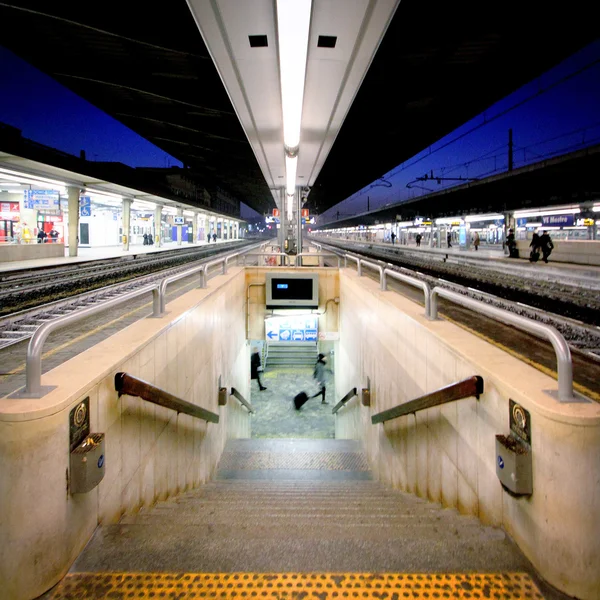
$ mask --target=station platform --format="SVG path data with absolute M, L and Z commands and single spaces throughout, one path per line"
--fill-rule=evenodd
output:
M 382 242 L 367 242 L 361 240 L 359 243 L 376 248 L 388 251 L 405 252 L 415 253 L 432 254 L 442 257 L 449 261 L 461 261 L 489 263 L 500 269 L 516 269 L 520 272 L 526 272 L 536 278 L 556 278 L 565 277 L 600 282 L 600 266 L 595 265 L 553 261 L 551 254 L 548 264 L 541 261 L 535 263 L 529 262 L 528 255 L 521 258 L 511 258 L 499 247 L 481 247 L 476 251 L 472 248 L 468 250 L 462 250 L 458 247 L 444 248 L 437 248 L 424 245 L 419 246 L 413 245 L 394 244 Z M 358 243 L 354 241 L 340 238 L 313 238 L 317 243 L 340 242 Z
M 175 242 L 164 243 L 161 247 L 138 245 L 131 245 L 128 251 L 123 250 L 122 246 L 106 246 L 82 248 L 78 248 L 78 256 L 74 257 L 68 256 L 68 247 L 65 247 L 65 257 L 53 257 L 0 263 L 0 273 L 56 266 L 61 266 L 98 260 L 116 258 L 169 251 L 180 249 L 189 249 L 195 247 L 220 245 L 238 241 L 239 240 L 219 240 L 209 243 L 204 241 L 193 244 L 185 242 L 179 245 Z

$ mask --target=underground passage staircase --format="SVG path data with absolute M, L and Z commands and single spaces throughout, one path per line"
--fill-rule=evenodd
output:
M 248 439 L 228 442 L 215 481 L 122 519 L 119 524 L 100 527 L 71 570 L 49 596 L 54 599 L 97 598 L 321 598 L 429 598 L 541 598 L 529 563 L 501 530 L 481 525 L 478 520 L 404 493 L 384 487 L 372 479 L 365 457 L 356 442 L 347 440 L 280 440 Z

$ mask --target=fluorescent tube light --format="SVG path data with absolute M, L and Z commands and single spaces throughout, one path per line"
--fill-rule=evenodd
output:
M 298 160 L 298 156 L 290 157 L 286 155 L 285 159 L 286 169 L 286 191 L 288 195 L 294 195 L 296 186 L 296 176 Z
M 554 215 L 558 215 L 579 214 L 581 211 L 581 209 L 577 207 L 572 208 L 560 209 L 551 210 L 553 209 L 542 210 L 524 211 L 514 211 L 514 218 L 518 217 L 522 218 L 527 217 L 550 216 Z
M 283 120 L 284 142 L 287 147 L 294 149 L 299 145 L 308 44 L 312 0 L 277 0 L 277 21 Z

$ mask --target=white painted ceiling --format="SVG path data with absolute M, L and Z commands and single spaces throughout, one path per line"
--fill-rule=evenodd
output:
M 279 199 L 279 189 L 285 186 L 285 168 L 275 0 L 187 0 L 190 8 L 275 200 Z M 297 178 L 297 185 L 305 187 L 313 185 L 337 136 L 346 115 L 398 5 L 400 0 L 313 0 L 310 30 Z M 251 48 L 248 36 L 267 35 L 268 46 Z M 335 48 L 317 47 L 320 35 L 337 37 Z

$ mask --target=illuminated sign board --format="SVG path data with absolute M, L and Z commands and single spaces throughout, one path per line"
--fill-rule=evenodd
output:
M 541 217 L 543 226 L 574 226 L 574 215 L 570 215 L 550 215 Z
M 184 223 L 184 217 L 182 216 L 175 216 L 174 219 L 174 224 L 177 225 L 183 225 Z

